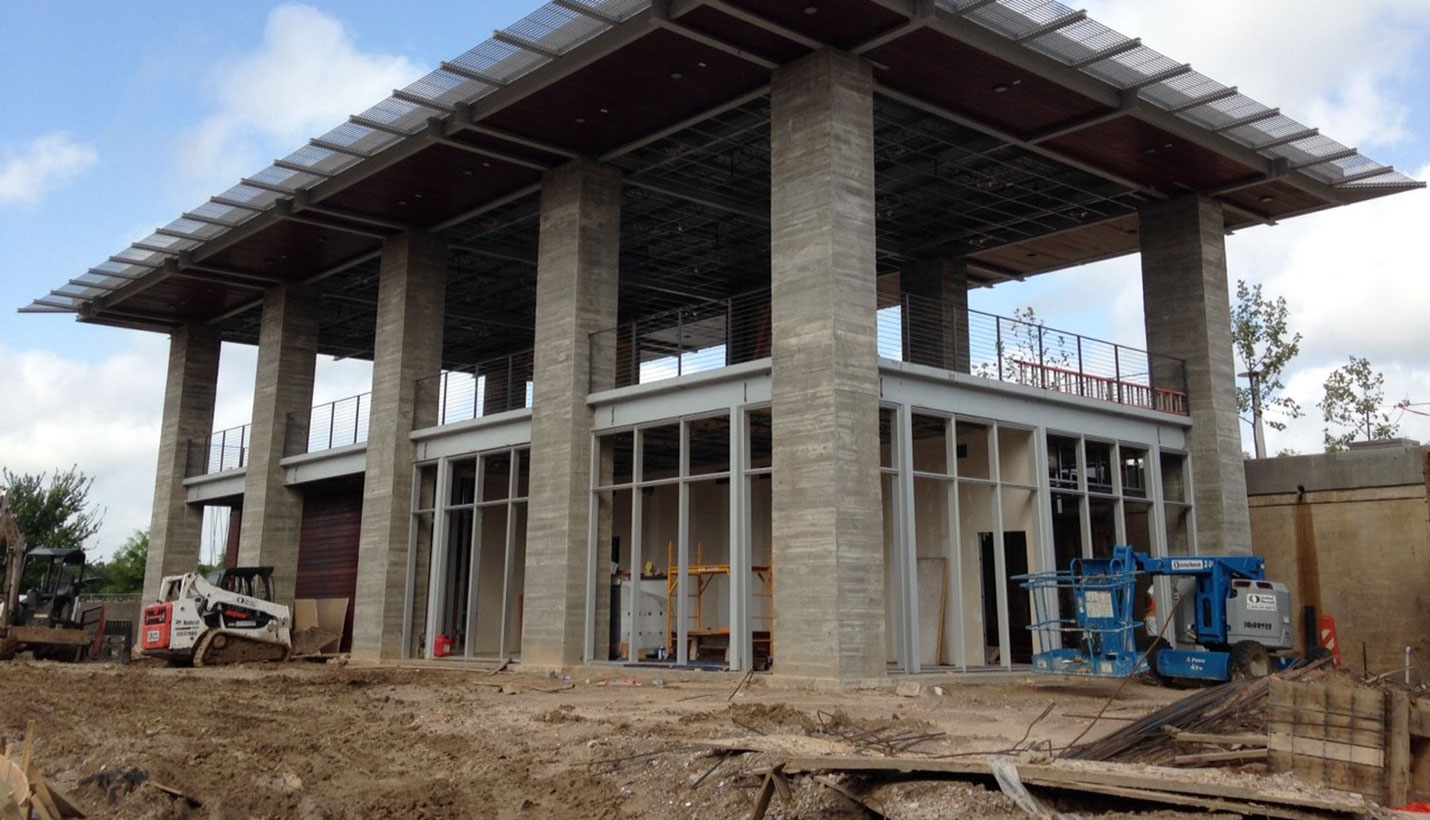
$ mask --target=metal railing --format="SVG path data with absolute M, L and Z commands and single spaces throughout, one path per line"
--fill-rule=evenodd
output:
M 311 407 L 307 413 L 291 413 L 287 415 L 285 433 L 285 456 L 317 452 L 367 441 L 370 419 L 371 391 Z
M 251 424 L 245 424 L 192 439 L 187 442 L 186 466 L 185 477 L 210 474 L 246 467 L 251 439 Z
M 1187 415 L 1185 362 L 1019 319 L 970 310 L 960 312 L 952 305 L 912 294 L 903 294 L 878 303 L 878 350 L 882 357 L 1130 406 Z M 649 383 L 770 356 L 770 291 L 765 289 L 730 298 L 679 308 L 591 334 L 591 391 Z
M 527 350 L 479 363 L 469 368 L 447 371 L 417 380 L 414 401 L 414 429 L 451 424 L 516 409 L 530 408 L 533 388 L 533 350 Z
M 1120 404 L 1187 416 L 1185 361 L 1015 318 L 1004 317 L 975 310 L 960 311 L 937 300 L 904 293 L 896 300 L 881 300 L 879 315 L 879 349 L 882 357 L 962 372 L 982 377 Z
M 649 383 L 768 357 L 770 353 L 770 291 L 765 289 L 733 297 L 674 309 L 591 334 L 591 391 Z

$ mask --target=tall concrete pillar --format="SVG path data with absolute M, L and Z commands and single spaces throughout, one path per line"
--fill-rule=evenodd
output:
M 317 298 L 311 289 L 301 284 L 270 287 L 264 294 L 251 421 L 250 449 L 244 484 L 244 525 L 240 533 L 238 562 L 242 566 L 273 566 L 274 598 L 280 602 L 291 602 L 295 590 L 302 505 L 301 493 L 287 486 L 281 462 L 289 436 L 306 441 L 308 416 L 311 409 L 317 348 Z M 289 430 L 289 414 L 299 429 Z
M 590 334 L 614 326 L 617 320 L 621 181 L 617 170 L 588 160 L 576 160 L 546 174 L 543 180 L 538 258 L 530 496 L 526 551 L 523 661 L 539 665 L 556 666 L 581 661 L 584 644 L 584 612 L 591 489 L 591 431 L 594 415 L 586 403 L 593 367 L 600 370 L 598 383 L 609 384 L 614 372 L 614 346 L 592 353 Z
M 877 336 L 876 329 L 875 186 L 872 71 L 870 65 L 849 54 L 825 50 L 775 71 L 771 89 L 772 245 L 773 532 L 775 672 L 781 676 L 815 681 L 850 680 L 882 676 L 885 671 L 882 518 L 879 467 Z
M 1140 215 L 1140 237 L 1147 346 L 1150 352 L 1186 360 L 1185 381 L 1192 424 L 1188 440 L 1194 487 L 1193 500 L 1199 551 L 1208 554 L 1251 554 L 1249 515 L 1235 389 L 1235 366 L 1232 343 L 1223 215 L 1220 205 L 1206 197 L 1190 195 L 1144 207 Z M 1182 389 L 1165 367 L 1153 364 L 1153 380 L 1161 386 Z
M 412 489 L 414 478 L 414 448 L 409 436 L 415 417 L 435 419 L 437 391 L 424 391 L 421 400 L 430 406 L 418 407 L 417 379 L 438 374 L 441 368 L 446 271 L 445 244 L 429 234 L 409 233 L 386 239 L 382 250 L 375 339 L 369 435 L 367 449 L 354 621 L 353 656 L 364 659 L 393 658 L 401 654 L 407 558 L 412 518 Z M 412 582 L 425 585 L 426 578 L 415 578 Z
M 963 259 L 931 259 L 917 262 L 900 273 L 901 292 L 914 298 L 907 300 L 907 313 L 904 317 L 907 361 L 966 373 L 970 371 L 967 266 Z
M 220 335 L 217 329 L 206 326 L 189 325 L 172 331 L 160 435 L 159 452 L 144 588 L 145 602 L 157 598 L 161 578 L 197 569 L 199 561 L 202 526 L 202 506 L 188 506 L 183 482 L 190 462 L 190 441 L 208 435 L 212 430 L 220 351 Z

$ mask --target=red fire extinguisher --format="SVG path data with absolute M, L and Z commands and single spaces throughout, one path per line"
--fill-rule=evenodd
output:
M 450 637 L 444 634 L 439 634 L 434 641 L 434 657 L 440 658 L 452 655 L 452 641 Z

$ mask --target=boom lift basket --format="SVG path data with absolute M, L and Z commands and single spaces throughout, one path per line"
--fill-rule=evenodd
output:
M 1108 559 L 1075 559 L 1068 570 L 1034 573 L 1014 577 L 1031 596 L 1033 616 L 1029 629 L 1033 633 L 1036 652 L 1031 660 L 1036 670 L 1061 674 L 1106 677 L 1126 677 L 1138 672 L 1143 665 L 1136 644 L 1137 623 L 1133 619 L 1137 572 L 1136 563 L 1124 554 Z

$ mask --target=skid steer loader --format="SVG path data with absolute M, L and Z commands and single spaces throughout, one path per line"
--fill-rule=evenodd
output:
M 196 572 L 166 577 L 161 581 L 159 601 L 146 607 L 143 614 L 141 646 L 144 655 L 168 659 L 172 665 L 192 663 L 198 667 L 253 661 L 286 661 L 293 652 L 291 608 L 272 602 L 272 567 L 250 567 L 221 570 L 207 578 Z

